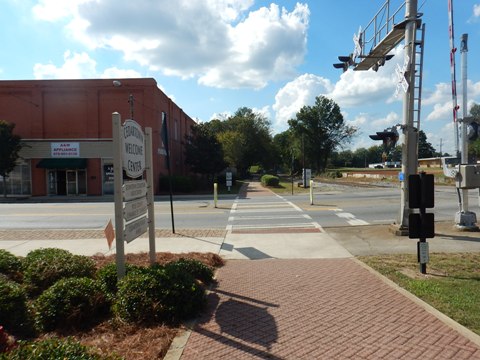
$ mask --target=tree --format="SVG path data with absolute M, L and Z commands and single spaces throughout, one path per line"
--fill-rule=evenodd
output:
M 421 130 L 420 129 L 418 136 L 418 158 L 432 158 L 436 152 L 436 151 L 432 145 L 427 140 L 426 134 Z
M 197 173 L 206 175 L 213 178 L 214 175 L 222 170 L 226 167 L 222 146 L 215 135 L 211 130 L 210 126 L 206 123 L 193 125 L 191 135 L 187 136 L 185 150 L 185 162 L 190 165 L 193 171 Z
M 232 166 L 236 167 L 239 173 L 245 175 L 249 167 L 253 165 L 260 165 L 266 168 L 270 167 L 274 161 L 272 139 L 270 132 L 270 123 L 263 115 L 256 113 L 248 107 L 242 107 L 237 110 L 233 116 L 231 116 L 224 121 L 215 120 L 215 128 L 218 129 L 217 137 L 222 145 L 226 161 Z
M 225 162 L 230 166 L 239 168 L 239 164 L 243 163 L 244 154 L 243 147 L 246 141 L 242 133 L 236 131 L 231 130 L 225 131 L 217 135 L 218 140 L 221 144 L 223 150 Z
M 480 121 L 480 104 L 473 104 L 470 110 L 470 115 L 478 119 L 479 123 Z
M 480 153 L 480 139 L 477 139 L 469 144 L 469 148 L 468 150 L 469 156 L 473 159 L 471 160 L 475 160 L 479 157 Z M 478 104 L 473 104 L 470 110 L 470 112 L 471 116 L 476 118 L 478 123 L 480 124 L 480 105 Z
M 336 148 L 344 143 L 349 142 L 357 130 L 356 128 L 345 124 L 344 120 L 339 107 L 334 101 L 322 96 L 316 97 L 314 106 L 305 106 L 296 114 L 296 118 L 288 121 L 290 127 L 301 144 L 301 148 L 302 152 L 305 157 L 305 166 L 312 166 L 315 170 L 320 171 L 325 169 L 328 160 Z
M 4 197 L 8 196 L 7 195 L 7 190 L 6 181 L 8 176 L 15 167 L 20 154 L 18 154 L 22 147 L 21 141 L 21 137 L 17 135 L 13 134 L 13 129 L 15 128 L 15 124 L 0 120 L 0 174 L 3 178 L 3 183 Z
M 277 167 L 283 168 L 283 170 L 289 173 L 292 171 L 292 160 L 293 162 L 293 172 L 299 171 L 300 167 L 298 161 L 294 161 L 300 157 L 300 155 L 297 151 L 299 147 L 295 145 L 295 140 L 294 135 L 290 129 L 275 135 L 273 139 L 274 154 Z

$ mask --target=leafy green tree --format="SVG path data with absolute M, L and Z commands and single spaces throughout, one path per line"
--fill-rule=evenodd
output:
M 301 165 L 299 161 L 301 154 L 299 151 L 299 147 L 293 134 L 290 129 L 278 134 L 273 137 L 273 145 L 274 147 L 276 164 L 280 166 L 285 171 L 290 173 L 292 170 L 292 161 L 293 163 L 293 173 L 300 171 Z
M 358 129 L 354 127 L 346 125 L 339 107 L 334 101 L 323 96 L 320 96 L 315 98 L 315 105 L 311 106 L 305 106 L 296 114 L 296 118 L 288 121 L 291 129 L 301 144 L 302 152 L 304 154 L 306 162 L 306 167 L 310 165 L 317 171 L 322 171 L 326 168 L 327 162 L 337 147 L 345 143 L 349 142 Z
M 402 156 L 402 146 L 400 145 L 398 145 L 390 151 L 390 157 L 392 161 L 397 162 L 401 162 Z
M 368 156 L 367 154 L 368 163 L 378 163 L 382 162 L 382 155 L 384 151 L 384 149 L 382 145 L 375 145 L 368 148 Z
M 436 152 L 435 148 L 427 140 L 426 134 L 421 130 L 420 129 L 418 136 L 418 157 L 419 159 L 424 158 L 432 158 Z
M 367 149 L 363 148 L 358 148 L 353 152 L 352 157 L 352 166 L 354 167 L 361 168 L 365 168 L 368 166 L 367 157 L 368 153 Z
M 477 160 L 480 156 L 480 139 L 478 139 L 468 144 L 470 145 L 469 146 L 468 150 L 469 156 L 472 160 L 473 161 Z M 470 114 L 477 119 L 477 123 L 480 123 L 480 105 L 478 104 L 473 104 L 473 105 L 470 110 Z
M 256 113 L 251 109 L 246 107 L 242 107 L 237 110 L 234 115 L 229 117 L 225 121 L 214 120 L 213 126 L 217 129 L 217 136 L 224 150 L 225 159 L 231 166 L 235 166 L 240 174 L 245 175 L 249 167 L 253 165 L 260 165 L 265 168 L 269 168 L 274 162 L 274 152 L 269 121 L 263 115 Z
M 243 146 L 246 142 L 246 141 L 242 133 L 231 130 L 218 133 L 217 138 L 222 147 L 224 155 L 225 162 L 230 166 L 238 168 L 238 164 L 242 164 L 244 155 Z
M 15 135 L 13 131 L 15 127 L 15 124 L 0 120 L 0 174 L 3 178 L 3 183 L 4 197 L 8 196 L 7 195 L 7 189 L 6 182 L 8 175 L 12 172 L 16 165 L 16 163 L 19 158 L 19 154 L 18 154 L 22 147 L 21 138 L 19 135 Z
M 187 140 L 185 150 L 185 162 L 191 167 L 194 172 L 206 175 L 211 179 L 217 173 L 223 170 L 226 166 L 222 146 L 215 135 L 207 124 L 201 123 L 193 126 L 191 135 L 187 136 Z
M 480 104 L 473 104 L 470 110 L 471 117 L 472 116 L 476 118 L 480 121 Z

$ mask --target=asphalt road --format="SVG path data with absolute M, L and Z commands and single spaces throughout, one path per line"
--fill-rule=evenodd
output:
M 302 217 L 307 216 L 324 228 L 373 224 L 391 224 L 396 220 L 400 209 L 400 190 L 396 188 L 365 188 L 329 185 L 328 188 L 315 188 L 314 205 L 310 205 L 309 194 L 282 195 L 282 199 L 303 212 L 300 214 L 288 213 L 269 216 L 268 205 L 263 205 L 260 212 L 251 214 L 249 222 L 260 225 L 267 223 L 271 226 L 281 226 L 292 221 L 303 222 Z M 0 203 L 0 229 L 99 229 L 104 227 L 110 219 L 114 220 L 114 202 L 49 202 L 45 203 Z M 174 219 L 176 228 L 191 229 L 225 229 L 229 224 L 234 196 L 221 196 L 216 209 L 211 196 L 174 197 Z M 436 187 L 434 212 L 436 221 L 453 220 L 458 208 L 457 198 L 454 189 L 450 187 Z M 156 228 L 172 228 L 169 198 L 163 198 L 155 203 L 155 216 Z M 478 193 L 470 190 L 470 209 L 478 214 L 480 212 L 478 204 Z M 261 197 L 255 201 L 261 203 Z

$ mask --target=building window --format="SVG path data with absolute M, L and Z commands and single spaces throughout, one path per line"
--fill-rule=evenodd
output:
M 31 195 L 31 178 L 30 163 L 22 162 L 24 163 L 19 163 L 9 175 L 6 180 L 7 195 Z M 3 177 L 0 176 L 0 194 L 4 194 L 4 184 Z

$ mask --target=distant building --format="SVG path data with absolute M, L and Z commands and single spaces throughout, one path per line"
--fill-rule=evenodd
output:
M 48 80 L 0 81 L 0 119 L 16 124 L 14 133 L 20 135 L 25 145 L 20 154 L 22 158 L 15 170 L 9 175 L 7 189 L 9 194 L 33 196 L 56 195 L 100 195 L 113 194 L 112 112 L 120 112 L 123 121 L 130 118 L 131 110 L 128 96 L 133 95 L 133 119 L 143 127 L 151 127 L 153 135 L 153 158 L 155 193 L 159 192 L 159 176 L 167 174 L 166 158 L 164 148 L 160 136 L 162 111 L 167 113 L 171 169 L 173 174 L 182 175 L 188 174 L 188 168 L 184 163 L 184 145 L 185 135 L 190 133 L 191 126 L 195 123 L 190 117 L 159 89 L 155 80 L 151 78 L 140 79 Z
M 432 158 L 426 158 L 418 159 L 418 166 L 422 168 L 427 167 L 427 168 L 432 167 L 442 167 L 441 157 L 436 157 Z

